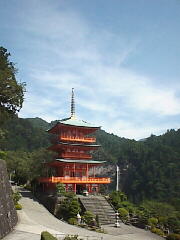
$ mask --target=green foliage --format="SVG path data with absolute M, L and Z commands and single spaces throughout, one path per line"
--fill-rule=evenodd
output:
M 143 207 L 145 209 L 147 209 L 150 213 L 151 216 L 156 217 L 168 217 L 175 216 L 176 212 L 175 213 L 175 208 L 172 206 L 166 203 L 159 202 L 153 201 L 144 201 L 142 205 L 140 206 Z
M 126 201 L 127 200 L 127 196 L 122 192 L 118 191 L 114 191 L 110 193 L 109 197 L 111 202 L 117 210 L 119 207 L 122 207 L 122 202 Z
M 172 130 L 168 131 L 167 133 L 163 135 L 158 137 L 152 136 L 141 142 L 132 142 L 123 150 L 125 155 L 128 162 L 128 169 L 126 173 L 126 177 L 124 180 L 123 188 L 129 197 L 135 202 L 139 202 L 145 199 L 155 199 L 159 201 L 164 201 L 170 202 L 172 198 L 179 198 L 178 184 L 178 179 L 180 166 L 180 162 L 178 160 L 180 157 L 180 151 L 179 147 L 180 141 L 180 129 L 176 131 Z
M 17 202 L 21 199 L 21 195 L 17 190 L 15 193 L 14 191 L 12 197 L 15 205 L 19 203 Z
M 62 240 L 78 240 L 78 235 L 69 235 L 67 236 Z
M 129 212 L 124 208 L 119 208 L 118 210 L 120 217 L 120 218 L 124 220 L 128 218 Z
M 120 138 L 112 134 L 109 134 L 103 131 L 99 131 L 95 134 L 97 138 L 97 142 L 103 146 L 100 151 L 94 153 L 95 159 L 106 160 L 108 164 L 112 164 L 116 163 L 120 167 L 121 173 L 121 180 L 120 184 L 121 188 L 128 196 L 129 199 L 136 203 L 138 203 L 146 199 L 150 200 L 155 199 L 159 201 L 166 201 L 170 203 L 174 206 L 178 206 L 177 199 L 179 199 L 178 182 L 180 163 L 178 160 L 180 157 L 180 151 L 179 147 L 180 143 L 180 129 L 176 131 L 172 129 L 160 137 L 152 136 L 142 141 L 129 140 L 124 138 Z M 22 181 L 31 180 L 31 176 L 38 177 L 42 172 L 42 162 L 46 161 L 48 154 L 52 160 L 53 154 L 44 150 L 50 144 L 48 135 L 44 130 L 50 127 L 56 122 L 48 124 L 47 122 L 39 118 L 31 119 L 20 119 L 15 117 L 15 118 L 5 122 L 3 126 L 3 138 L 0 138 L 0 143 L 1 149 L 8 153 L 13 160 L 6 159 L 8 163 L 11 160 L 10 169 L 14 165 L 23 158 L 21 153 L 25 151 L 25 155 L 32 155 L 28 152 L 34 152 L 33 156 L 27 156 L 28 159 L 22 160 L 27 163 L 27 167 L 23 164 L 23 168 L 19 167 L 23 177 Z M 29 158 L 32 160 L 29 168 Z M 119 206 L 116 206 L 116 210 L 123 205 Z M 34 174 L 26 174 L 30 172 Z
M 151 233 L 152 232 L 158 235 L 163 236 L 164 236 L 164 232 L 160 229 L 154 227 L 151 229 Z
M 77 219 L 78 218 L 69 218 L 68 221 L 69 224 L 73 225 L 77 225 L 78 224 Z
M 0 151 L 0 159 L 5 159 L 5 158 L 7 155 L 7 153 L 3 151 Z
M 46 231 L 43 231 L 41 234 L 41 240 L 57 240 L 57 238 L 53 236 L 53 235 Z
M 18 210 L 22 210 L 22 205 L 18 203 L 15 204 L 15 209 Z
M 152 217 L 148 219 L 148 225 L 152 226 L 156 226 L 158 222 L 158 219 L 153 217 Z
M 57 196 L 64 196 L 65 192 L 65 185 L 63 183 L 60 183 L 56 184 L 56 190 Z
M 12 176 L 12 180 L 16 181 L 19 184 L 25 184 L 29 179 L 30 181 L 33 179 L 40 176 L 41 175 L 43 175 L 44 169 L 44 168 L 42 164 L 43 162 L 47 162 L 51 160 L 53 155 L 48 151 L 44 149 L 40 149 L 32 152 L 16 151 L 7 151 L 6 154 L 4 161 L 5 160 L 7 164 L 8 170 L 10 172 L 15 172 Z
M 58 215 L 60 218 L 61 216 L 64 220 L 68 221 L 68 219 L 72 218 L 76 218 L 78 213 L 79 211 L 80 213 L 80 205 L 77 198 L 76 199 L 74 195 L 68 195 L 70 196 L 66 196 L 66 198 L 61 204 L 58 210 L 57 216 Z
M 166 238 L 168 240 L 180 240 L 180 234 L 171 233 L 173 234 L 169 234 Z
M 177 216 L 173 216 L 175 217 L 169 217 L 167 221 L 168 222 L 167 226 L 168 224 L 169 229 L 175 233 L 176 233 L 180 234 L 180 218 Z
M 92 212 L 88 211 L 86 211 L 83 216 L 83 218 L 84 222 L 88 225 L 94 225 L 95 216 Z
M 17 113 L 21 108 L 24 99 L 25 85 L 24 83 L 18 83 L 15 76 L 17 72 L 17 70 L 15 67 L 14 63 L 9 60 L 10 55 L 11 54 L 6 51 L 8 50 L 0 46 L 0 114 L 1 116 L 0 123 L 4 122 L 8 116 L 9 115 Z

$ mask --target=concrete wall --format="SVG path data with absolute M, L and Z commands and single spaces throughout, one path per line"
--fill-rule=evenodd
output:
M 12 190 L 9 182 L 8 175 L 7 171 L 6 164 L 3 160 L 0 160 L 0 239 L 2 238 L 10 232 L 16 224 L 18 219 L 17 216 L 16 209 L 15 211 L 14 204 L 12 198 Z

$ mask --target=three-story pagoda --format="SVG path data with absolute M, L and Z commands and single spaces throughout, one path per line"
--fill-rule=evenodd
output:
M 45 165 L 49 168 L 53 168 L 54 176 L 48 177 L 43 177 L 38 180 L 43 186 L 43 190 L 55 189 L 55 185 L 58 183 L 64 183 L 66 191 L 72 191 L 76 193 L 82 193 L 85 189 L 90 193 L 98 193 L 100 184 L 106 184 L 110 183 L 110 178 L 100 177 L 95 177 L 95 170 L 97 166 L 101 165 L 104 161 L 93 160 L 90 152 L 99 148 L 101 146 L 96 144 L 96 138 L 91 136 L 90 138 L 89 136 L 100 128 L 93 125 L 82 120 L 77 119 L 75 115 L 74 92 L 72 88 L 71 111 L 71 116 L 68 118 L 60 120 L 55 126 L 48 130 L 48 132 L 54 135 L 53 144 L 48 149 L 57 153 L 57 158 Z

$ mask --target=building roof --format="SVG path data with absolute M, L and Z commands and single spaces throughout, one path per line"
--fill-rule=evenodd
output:
M 89 144 L 75 143 L 63 142 L 59 142 L 56 144 L 63 145 L 74 146 L 78 146 L 82 147 L 80 146 L 91 147 L 99 147 L 102 145 L 94 144 Z
M 76 160 L 62 159 L 56 159 L 56 161 L 68 163 L 82 163 L 97 164 L 101 164 L 107 162 L 105 161 L 88 160 Z
M 83 120 L 78 119 L 75 117 L 68 117 L 70 118 L 66 118 L 61 120 L 60 119 L 58 123 L 68 125 L 82 127 L 96 128 L 100 128 L 100 126 L 96 126 Z

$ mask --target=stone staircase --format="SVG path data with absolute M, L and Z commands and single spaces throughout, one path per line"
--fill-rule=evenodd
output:
M 86 211 L 90 211 L 99 217 L 99 221 L 100 225 L 113 224 L 115 223 L 115 212 L 113 208 L 112 207 L 103 196 L 79 196 L 79 199 L 81 203 L 84 207 Z

